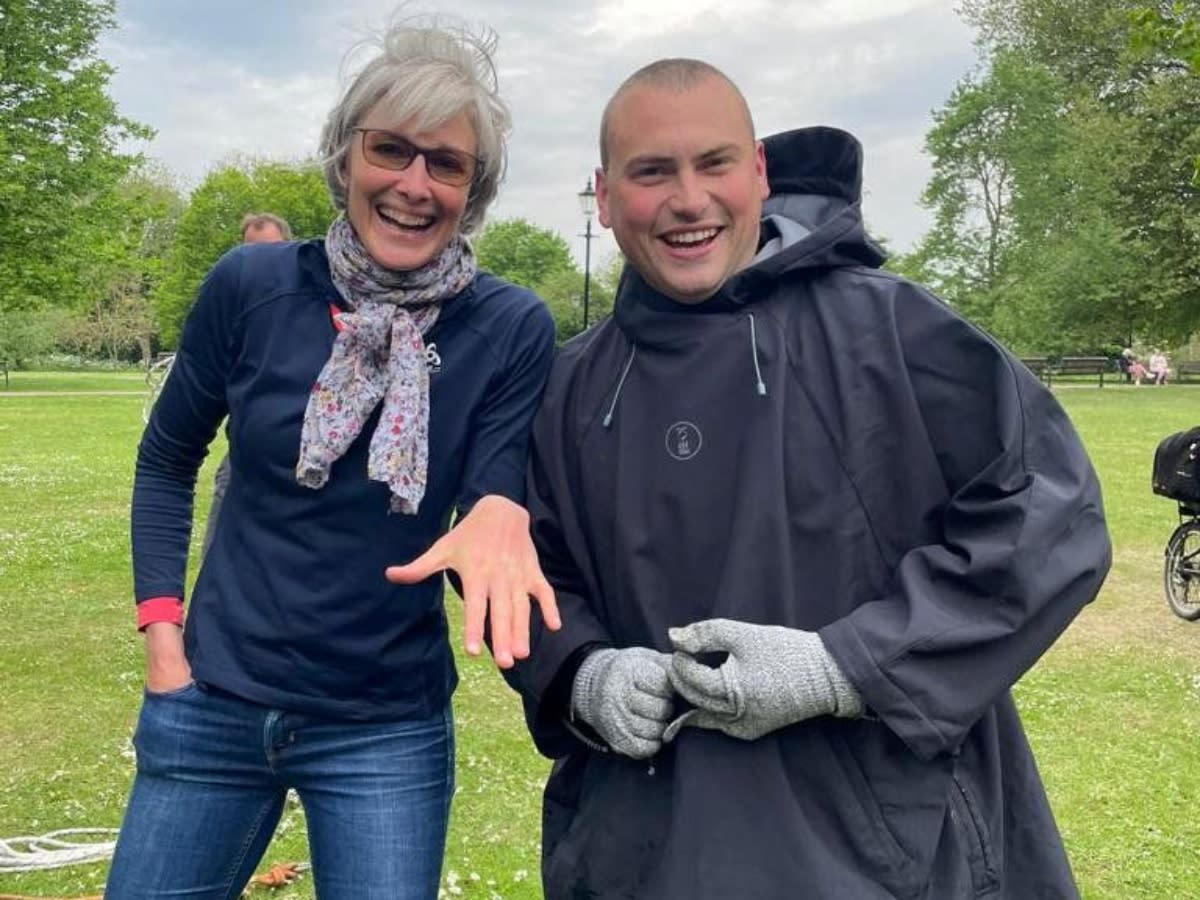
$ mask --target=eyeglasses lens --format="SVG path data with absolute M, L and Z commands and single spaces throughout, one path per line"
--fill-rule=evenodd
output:
M 422 149 L 400 136 L 387 131 L 363 129 L 363 154 L 369 162 L 380 167 L 398 171 L 406 170 L 418 156 L 424 157 L 427 173 L 434 179 L 447 185 L 460 186 L 468 184 L 474 176 L 476 160 L 468 154 L 448 148 L 438 148 Z

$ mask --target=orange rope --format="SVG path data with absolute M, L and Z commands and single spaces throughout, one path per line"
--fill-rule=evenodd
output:
M 253 876 L 250 880 L 244 893 L 261 888 L 273 889 L 290 884 L 299 876 L 306 864 L 294 863 L 278 863 L 270 866 L 266 872 Z M 104 900 L 103 895 L 91 895 L 72 898 L 55 898 L 13 894 L 0 894 L 0 900 Z
M 247 891 L 255 887 L 277 888 L 291 883 L 299 876 L 302 863 L 277 863 L 269 868 L 267 872 L 252 877 L 247 887 Z

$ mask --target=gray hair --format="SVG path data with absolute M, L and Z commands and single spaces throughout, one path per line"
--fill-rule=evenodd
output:
M 645 85 L 679 93 L 686 92 L 707 79 L 714 78 L 726 83 L 740 99 L 751 134 L 755 132 L 748 105 L 736 84 L 718 68 L 701 60 L 686 58 L 664 58 L 643 66 L 623 81 L 606 105 L 601 118 L 599 141 L 601 168 L 607 172 L 609 156 L 608 142 L 612 116 L 618 100 L 633 88 Z
M 436 129 L 463 112 L 468 116 L 476 135 L 479 163 L 470 191 L 460 228 L 468 234 L 481 224 L 488 207 L 495 198 L 506 169 L 506 137 L 511 125 L 508 107 L 499 96 L 493 56 L 498 38 L 489 28 L 472 31 L 465 25 L 447 25 L 436 19 L 420 25 L 408 19 L 389 28 L 378 41 L 379 51 L 359 72 L 330 113 L 322 130 L 320 150 L 326 182 L 335 208 L 345 211 L 347 195 L 345 169 L 356 126 L 380 103 L 396 121 L 412 121 L 420 132 Z

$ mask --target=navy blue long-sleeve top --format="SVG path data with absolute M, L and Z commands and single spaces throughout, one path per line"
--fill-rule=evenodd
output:
M 411 561 L 445 532 L 454 508 L 462 512 L 488 493 L 523 501 L 528 429 L 552 361 L 554 325 L 546 306 L 530 292 L 482 272 L 445 306 L 426 339 L 430 379 L 429 468 L 426 493 L 416 516 L 390 513 L 387 485 L 367 478 L 367 451 L 378 408 L 319 491 L 300 486 L 294 476 L 304 412 L 311 387 L 329 356 L 336 331 L 332 315 L 343 303 L 330 279 L 322 242 L 243 245 L 224 256 L 207 277 L 185 324 L 177 357 L 139 445 L 132 508 L 132 550 L 136 601 L 183 596 L 196 476 L 221 420 L 227 419 L 231 476 L 213 538 L 188 603 L 185 648 L 195 679 L 264 705 L 351 720 L 388 720 L 432 715 L 444 706 L 456 682 L 438 576 L 411 587 L 387 583 L 385 566 Z

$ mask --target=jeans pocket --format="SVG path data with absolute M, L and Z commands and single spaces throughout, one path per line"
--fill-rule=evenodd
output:
M 203 707 L 199 685 L 193 680 L 171 691 L 157 692 L 144 688 L 142 704 L 133 738 L 139 772 L 151 772 L 162 774 L 178 766 L 186 750 L 185 735 L 191 733 L 196 723 L 203 722 Z

